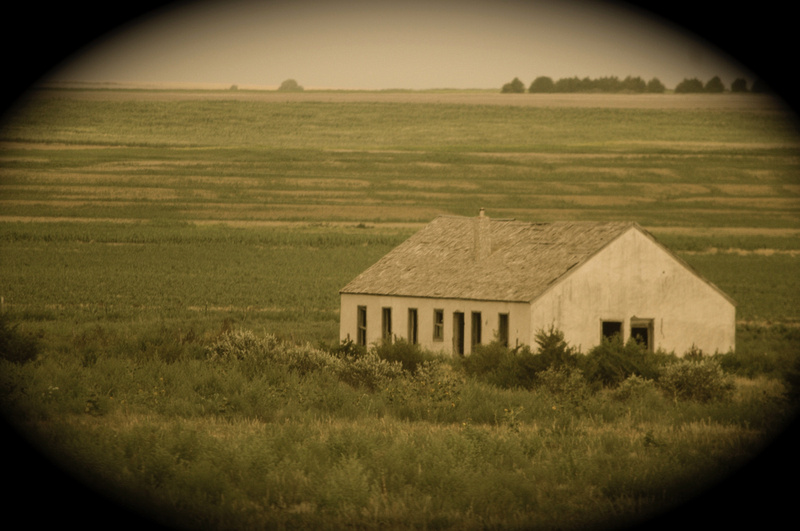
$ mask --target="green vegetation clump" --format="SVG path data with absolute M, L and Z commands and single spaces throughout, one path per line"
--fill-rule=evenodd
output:
M 12 325 L 4 314 L 0 314 L 0 358 L 18 364 L 23 364 L 35 360 L 39 354 L 40 346 L 38 339 L 32 335 L 23 333 L 18 330 L 18 325 Z
M 540 374 L 549 369 L 558 370 L 577 366 L 577 353 L 565 342 L 563 333 L 552 328 L 548 331 L 541 330 L 536 333 L 535 340 L 539 349 L 534 353 L 526 344 L 513 350 L 495 341 L 486 345 L 476 345 L 471 355 L 464 358 L 461 362 L 467 374 L 481 378 L 490 383 L 501 387 L 530 389 L 535 385 Z
M 675 363 L 666 365 L 660 372 L 657 383 L 659 388 L 675 399 L 692 400 L 700 402 L 708 402 L 714 400 L 724 400 L 732 395 L 734 388 L 733 379 L 724 373 L 719 364 L 715 360 L 708 358 L 683 359 Z
M 725 388 L 736 400 L 719 400 L 708 372 L 684 370 L 690 365 L 703 368 L 707 359 L 674 361 L 664 366 L 655 381 L 632 373 L 613 388 L 592 386 L 580 366 L 587 356 L 572 350 L 557 330 L 539 331 L 536 353 L 488 344 L 473 364 L 418 351 L 402 342 L 359 349 L 346 341 L 330 349 L 299 344 L 224 323 L 208 330 L 152 330 L 130 338 L 120 330 L 96 327 L 62 350 L 51 342 L 37 362 L 18 366 L 2 359 L 9 370 L 0 371 L 0 386 L 7 409 L 30 435 L 54 443 L 53 454 L 63 456 L 67 468 L 92 485 L 118 495 L 158 521 L 214 529 L 264 527 L 494 527 L 548 528 L 623 524 L 681 500 L 696 477 L 716 477 L 722 464 L 754 454 L 762 437 L 785 418 L 784 390 L 767 382 Z M 125 343 L 202 346 L 203 357 L 181 356 L 170 363 L 158 356 L 141 356 L 126 348 Z M 514 364 L 530 372 L 524 387 L 499 377 L 498 367 Z M 95 353 L 92 363 L 84 363 L 88 351 Z M 538 499 L 538 511 L 531 510 L 530 499 Z M 577 510 L 589 499 L 592 510 Z M 630 502 L 619 508 L 620 495 Z
M 377 357 L 390 363 L 400 363 L 405 371 L 414 374 L 423 363 L 432 359 L 431 355 L 423 350 L 419 345 L 411 343 L 400 338 L 396 338 L 392 341 L 384 341 L 374 347 L 374 351 Z
M 676 86 L 674 90 L 676 94 L 687 93 L 700 93 L 704 91 L 704 87 L 703 82 L 696 78 L 691 78 L 689 79 L 685 79 Z
M 514 78 L 511 82 L 504 84 L 501 90 L 502 93 L 525 93 L 525 87 L 522 81 L 521 82 L 518 78 Z
M 644 93 L 662 93 L 666 90 L 662 82 L 657 78 L 653 78 L 648 82 L 637 76 L 628 76 L 623 79 L 613 76 L 592 79 L 587 77 L 582 79 L 577 77 L 559 79 L 555 81 L 546 76 L 538 76 L 531 84 L 528 89 L 528 93 L 627 93 L 631 94 Z M 512 92 L 508 83 L 504 88 L 502 92 Z
M 300 92 L 304 90 L 304 87 L 300 85 L 296 80 L 292 79 L 288 79 L 283 81 L 277 90 L 281 92 Z
M 208 360 L 212 362 L 238 360 L 250 366 L 249 373 L 266 370 L 269 365 L 281 366 L 301 376 L 316 372 L 326 372 L 334 375 L 342 381 L 355 387 L 361 386 L 373 390 L 398 376 L 403 369 L 400 361 L 382 357 L 379 350 L 373 350 L 355 355 L 342 354 L 345 352 L 354 352 L 343 342 L 343 348 L 333 352 L 310 345 L 294 345 L 281 342 L 273 335 L 269 334 L 259 337 L 247 330 L 234 330 L 224 334 L 208 347 Z
M 615 387 L 634 374 L 647 379 L 653 379 L 657 377 L 664 354 L 660 353 L 650 353 L 639 343 L 633 339 L 623 342 L 618 335 L 611 338 L 603 338 L 602 343 L 589 351 L 583 360 L 582 367 L 587 378 L 591 382 L 604 387 Z

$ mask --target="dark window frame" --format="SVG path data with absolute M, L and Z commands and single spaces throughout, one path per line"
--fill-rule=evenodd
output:
M 606 339 L 611 340 L 615 335 L 619 335 L 621 342 L 623 339 L 623 331 L 624 323 L 622 320 L 613 319 L 601 320 L 601 339 Z
M 408 342 L 415 345 L 418 344 L 418 312 L 416 308 L 408 308 Z
M 654 327 L 655 319 L 633 317 L 630 322 L 630 337 L 635 339 L 638 343 L 643 343 L 648 352 L 654 352 Z
M 481 312 L 472 311 L 471 314 L 471 346 L 473 347 L 482 343 L 482 316 Z
M 392 326 L 392 307 L 382 307 L 382 319 L 381 323 L 382 327 L 382 334 L 381 336 L 383 341 L 391 342 L 393 337 Z
M 434 309 L 433 322 L 433 342 L 439 342 L 444 341 L 444 309 Z
M 509 327 L 510 320 L 509 313 L 498 313 L 498 340 L 503 347 L 508 347 L 510 338 L 510 332 L 509 334 L 510 326 Z
M 367 306 L 357 306 L 357 333 L 356 344 L 362 346 L 366 346 L 367 338 Z

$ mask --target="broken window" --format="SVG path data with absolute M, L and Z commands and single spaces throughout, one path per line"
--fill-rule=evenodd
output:
M 622 329 L 623 323 L 620 321 L 602 321 L 602 338 L 606 339 L 611 340 L 616 336 L 618 336 L 619 340 L 622 341 Z
M 434 309 L 433 334 L 433 341 L 443 341 L 444 337 L 444 311 L 440 309 Z
M 392 338 L 392 309 L 389 307 L 383 307 L 382 310 L 382 339 L 387 342 L 391 342 Z
M 409 343 L 414 344 L 418 344 L 417 336 L 418 328 L 417 309 L 413 308 L 408 308 L 408 339 Z
M 357 311 L 357 344 L 362 346 L 366 346 L 367 340 L 367 315 L 366 306 L 358 306 Z
M 635 340 L 647 350 L 653 352 L 653 319 L 645 319 L 633 317 L 630 322 L 630 337 Z
M 498 321 L 498 340 L 502 346 L 507 347 L 509 342 L 509 315 L 506 313 L 500 313 Z
M 471 319 L 471 345 L 474 346 L 480 344 L 482 339 L 481 316 L 481 312 L 472 312 Z
M 453 312 L 453 349 L 456 354 L 463 356 L 464 354 L 464 334 L 465 324 L 464 313 L 460 312 Z

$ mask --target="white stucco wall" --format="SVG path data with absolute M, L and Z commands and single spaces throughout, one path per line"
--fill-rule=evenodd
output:
M 567 342 L 585 353 L 601 341 L 601 321 L 606 320 L 623 321 L 623 339 L 627 340 L 630 334 L 630 319 L 634 317 L 654 320 L 654 348 L 682 355 L 694 345 L 708 353 L 733 351 L 735 344 L 735 306 L 719 292 L 685 267 L 657 244 L 636 229 L 632 228 L 533 302 L 531 313 L 531 330 L 546 329 L 552 324 L 564 332 Z
M 392 307 L 392 331 L 394 336 L 408 340 L 408 308 L 416 308 L 418 315 L 418 343 L 427 350 L 449 354 L 453 353 L 453 312 L 462 312 L 464 316 L 464 342 L 465 356 L 471 352 L 472 321 L 471 316 L 472 312 L 480 312 L 482 324 L 482 343 L 486 344 L 492 341 L 498 328 L 499 314 L 504 313 L 509 315 L 509 346 L 513 347 L 519 344 L 528 344 L 530 336 L 530 306 L 526 303 L 518 303 L 448 299 L 399 297 L 371 295 L 342 294 L 340 310 L 340 340 L 350 339 L 356 342 L 357 334 L 357 306 L 367 306 L 367 346 L 380 341 L 382 332 L 382 307 Z M 444 310 L 444 338 L 440 341 L 433 341 L 434 309 Z

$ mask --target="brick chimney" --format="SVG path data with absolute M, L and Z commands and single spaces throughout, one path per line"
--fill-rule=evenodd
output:
M 490 218 L 485 215 L 484 208 L 481 208 L 479 214 L 474 223 L 474 242 L 475 260 L 480 260 L 488 257 L 491 253 Z

